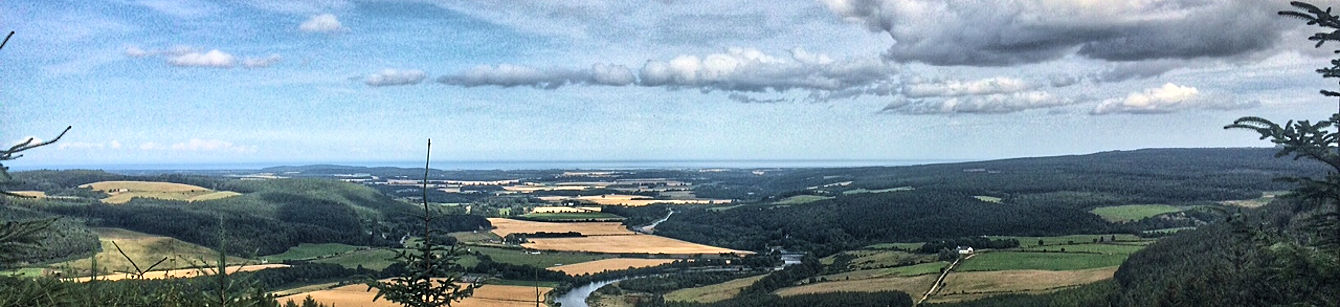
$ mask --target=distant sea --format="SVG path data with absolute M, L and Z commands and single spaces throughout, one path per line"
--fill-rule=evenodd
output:
M 881 166 L 897 166 L 961 162 L 969 160 L 583 160 L 575 161 L 434 161 L 430 166 L 435 169 L 448 170 L 545 170 L 549 169 L 580 170 L 666 169 L 701 169 L 724 168 L 750 169 L 767 168 L 831 168 Z M 404 161 L 374 162 L 340 162 L 205 163 L 193 164 L 67 164 L 31 165 L 14 162 L 11 167 L 12 171 L 51 169 L 147 170 L 255 170 L 277 166 L 330 165 L 376 167 L 422 168 L 422 162 Z

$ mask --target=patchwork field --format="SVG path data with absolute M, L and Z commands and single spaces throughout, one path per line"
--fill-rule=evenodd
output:
M 218 258 L 218 253 L 212 249 L 169 237 L 146 234 L 118 228 L 91 228 L 99 238 L 102 250 L 93 256 L 97 258 L 100 273 L 133 272 L 135 267 L 117 251 L 116 244 L 143 269 L 165 257 L 169 259 L 155 268 L 159 270 L 191 267 L 200 264 L 200 259 L 212 260 Z M 90 273 L 91 259 L 84 258 L 50 265 L 51 268 L 64 271 L 68 274 L 85 275 Z M 246 259 L 230 257 L 228 263 L 245 263 Z
M 585 274 L 591 274 L 603 272 L 609 270 L 622 270 L 630 268 L 636 268 L 649 267 L 663 264 L 673 262 L 673 259 L 650 259 L 628 258 L 612 258 L 557 266 L 549 267 L 549 270 L 562 272 L 574 276 Z
M 135 181 L 102 181 L 78 186 L 108 193 L 109 197 L 102 199 L 104 203 L 121 204 L 128 202 L 132 199 L 138 197 L 192 202 L 225 198 L 240 195 L 239 193 L 228 191 L 216 191 L 197 186 L 185 184 L 165 182 Z
M 883 189 L 874 190 L 864 189 L 863 188 L 844 191 L 843 192 L 844 195 L 849 195 L 867 193 L 882 193 L 902 191 L 911 191 L 916 189 L 908 185 L 902 187 L 898 187 Z
M 1069 271 L 1017 270 L 982 272 L 957 272 L 949 274 L 945 281 L 946 287 L 940 290 L 933 297 L 932 302 L 945 302 L 979 298 L 983 296 L 1013 293 L 1032 293 L 1091 283 L 1112 278 L 1117 266 L 1103 268 Z
M 571 232 L 575 231 L 588 236 L 621 235 L 630 235 L 635 233 L 626 228 L 618 222 L 594 222 L 572 223 L 542 222 L 520 220 L 500 218 L 488 218 L 489 222 L 494 226 L 492 232 L 501 237 L 509 234 L 518 233 L 525 233 L 548 232 L 556 233 Z
M 527 286 L 491 285 L 487 284 L 475 290 L 472 296 L 461 301 L 451 304 L 456 307 L 527 307 L 536 305 L 536 288 Z M 377 290 L 368 291 L 367 285 L 355 284 L 331 289 L 294 294 L 279 300 L 285 302 L 291 300 L 299 302 L 309 295 L 315 300 L 324 304 L 338 306 L 398 307 L 402 305 L 382 299 L 376 301 L 372 300 Z M 552 290 L 552 288 L 539 287 L 540 297 Z
M 542 200 L 553 202 L 572 201 L 578 201 L 601 205 L 642 206 L 658 203 L 673 204 L 724 204 L 731 203 L 731 200 L 719 199 L 654 199 L 650 197 L 638 195 L 605 194 L 607 195 L 599 195 L 572 197 L 554 196 L 538 197 Z
M 543 268 L 594 261 L 611 258 L 612 256 L 599 254 L 566 252 L 544 251 L 527 251 L 519 249 L 473 246 L 467 246 L 465 250 L 485 254 L 495 262 L 533 266 Z M 462 258 L 462 265 L 473 265 L 477 260 L 472 257 Z
M 1182 209 L 1174 206 L 1158 204 L 1149 204 L 1145 205 L 1128 205 L 1093 208 L 1090 212 L 1097 215 L 1110 222 L 1122 222 L 1135 221 L 1162 214 L 1181 211 Z
M 623 220 L 624 218 L 615 214 L 599 212 L 569 212 L 565 213 L 533 213 L 522 215 L 523 218 L 545 221 L 612 221 Z
M 938 276 L 934 274 L 930 274 L 913 277 L 891 277 L 854 280 L 846 280 L 821 282 L 792 287 L 782 288 L 773 293 L 782 296 L 788 296 L 806 294 L 841 292 L 856 292 L 901 291 L 916 297 L 928 291 Z
M 532 238 L 530 243 L 521 244 L 524 247 L 539 250 L 571 251 L 603 253 L 661 254 L 675 254 L 679 255 L 696 254 L 718 254 L 725 253 L 752 254 L 752 252 L 741 251 L 693 243 L 654 235 L 618 235 L 616 236 L 595 236 L 568 238 Z
M 664 295 L 665 302 L 683 302 L 712 303 L 726 300 L 735 296 L 745 288 L 766 276 L 767 274 L 750 277 L 737 279 L 718 284 L 692 288 L 681 289 L 670 292 Z

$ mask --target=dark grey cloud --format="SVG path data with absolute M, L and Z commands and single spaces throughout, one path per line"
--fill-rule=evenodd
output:
M 1224 0 L 1119 1 L 1019 0 L 986 1 L 960 0 L 823 0 L 830 10 L 847 20 L 864 25 L 869 30 L 886 33 L 896 41 L 883 55 L 893 62 L 919 62 L 934 65 L 1004 66 L 1054 60 L 1073 53 L 1084 57 L 1112 61 L 1136 61 L 1156 59 L 1181 59 L 1233 57 L 1271 49 L 1283 33 L 1297 23 L 1277 16 L 1274 12 L 1286 8 L 1284 2 Z
M 1188 66 L 1185 61 L 1165 59 L 1147 61 L 1118 63 L 1109 68 L 1091 75 L 1090 78 L 1096 82 L 1119 82 L 1134 79 L 1142 79 L 1159 76 L 1171 70 Z

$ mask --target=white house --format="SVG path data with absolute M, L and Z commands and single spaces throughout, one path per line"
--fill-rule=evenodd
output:
M 974 253 L 974 249 L 971 247 L 958 246 L 956 249 L 957 253 L 961 255 L 969 255 Z

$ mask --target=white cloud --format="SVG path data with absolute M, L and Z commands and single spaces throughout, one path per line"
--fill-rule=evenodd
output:
M 588 70 L 578 70 L 558 68 L 539 69 L 525 66 L 506 64 L 500 64 L 495 66 L 485 65 L 478 66 L 457 74 L 441 77 L 438 81 L 445 84 L 467 87 L 486 86 L 498 86 L 505 87 L 526 86 L 539 88 L 552 89 L 571 84 L 577 84 L 619 86 L 631 85 L 637 81 L 633 72 L 628 68 L 622 65 L 596 63 Z
M 1033 109 L 1043 109 L 1069 105 L 1076 102 L 1072 99 L 1058 97 L 1043 91 L 1025 91 L 1027 92 L 1003 93 L 974 96 L 952 97 L 944 99 L 918 99 L 900 98 L 883 109 L 882 113 L 907 114 L 956 114 L 960 113 L 981 114 L 996 114 L 1009 113 Z
M 976 95 L 1006 94 L 1033 89 L 1035 87 L 1026 82 L 1017 78 L 999 77 L 976 80 L 917 81 L 903 86 L 902 94 L 910 98 L 939 97 L 948 97 Z
M 170 65 L 182 67 L 202 67 L 231 68 L 234 64 L 235 60 L 233 55 L 215 49 L 204 53 L 195 52 L 187 53 L 167 59 Z
M 312 16 L 307 20 L 303 22 L 299 25 L 299 29 L 304 32 L 323 33 L 334 33 L 346 30 L 334 14 L 321 14 Z
M 279 62 L 281 60 L 281 56 L 277 54 L 272 54 L 266 57 L 248 57 L 242 61 L 242 65 L 247 68 L 259 68 L 268 67 L 274 64 Z
M 378 87 L 383 86 L 406 85 L 418 84 L 426 77 L 426 73 L 420 70 L 407 70 L 385 69 L 379 72 L 369 75 L 364 79 L 364 83 L 370 86 Z
M 1169 113 L 1178 111 L 1196 109 L 1221 110 L 1243 109 L 1259 106 L 1259 101 L 1249 101 L 1211 95 L 1202 94 L 1200 90 L 1194 87 L 1177 85 L 1172 83 L 1167 83 L 1162 86 L 1131 93 L 1123 98 L 1113 98 L 1102 101 L 1091 113 L 1096 115 L 1120 113 L 1143 114 Z
M 257 147 L 253 146 L 237 145 L 230 142 L 214 139 L 197 139 L 193 138 L 186 142 L 176 143 L 168 147 L 172 150 L 179 151 L 208 152 L 225 152 L 248 153 L 255 152 Z

